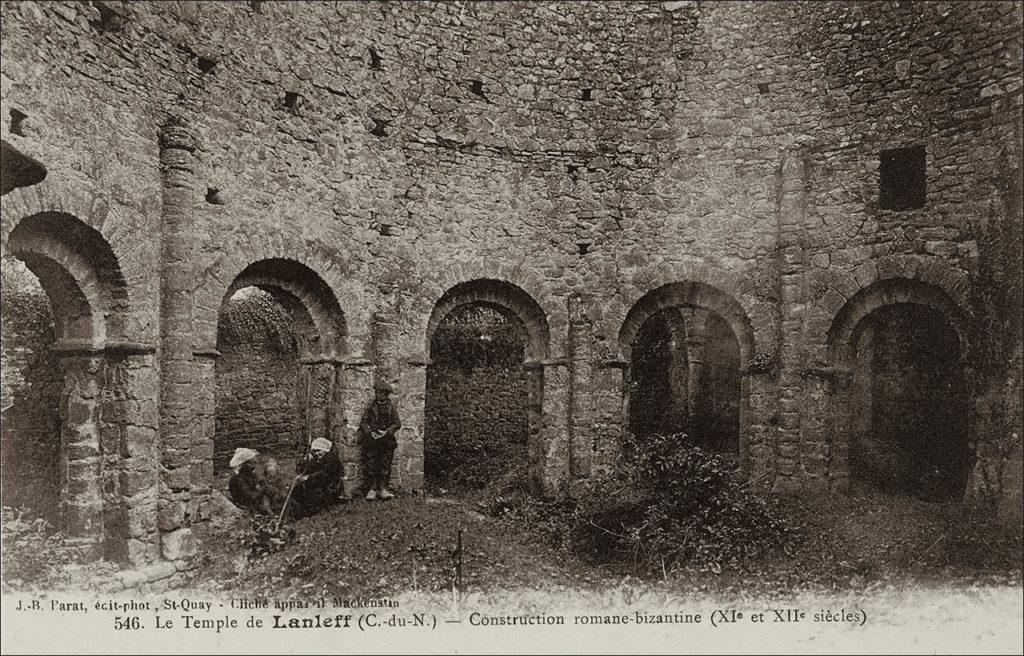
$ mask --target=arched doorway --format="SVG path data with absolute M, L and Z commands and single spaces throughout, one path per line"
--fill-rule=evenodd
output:
M 839 400 L 838 431 L 847 448 L 849 477 L 855 488 L 938 501 L 962 499 L 973 460 L 968 437 L 969 402 L 962 365 L 964 350 L 959 313 L 942 291 L 917 281 L 892 280 L 879 283 L 854 297 L 833 323 L 831 352 L 836 362 L 849 371 L 849 383 Z
M 237 275 L 222 298 L 217 324 L 216 360 L 212 365 L 213 389 L 213 414 L 206 429 L 211 443 L 207 475 L 211 479 L 215 472 L 224 472 L 234 448 L 245 446 L 281 460 L 284 472 L 319 437 L 329 438 L 343 463 L 356 461 L 351 431 L 346 431 L 341 397 L 345 385 L 343 371 L 347 328 L 344 314 L 332 290 L 314 270 L 292 259 L 272 258 L 252 263 Z
M 233 451 L 240 447 L 253 448 L 266 455 L 281 458 L 291 458 L 304 448 L 306 440 L 302 401 L 304 391 L 299 352 L 300 330 L 312 324 L 308 314 L 294 298 L 279 294 L 283 303 L 273 294 L 256 287 L 245 287 L 235 292 L 225 304 L 218 323 L 217 350 L 220 354 L 215 363 L 216 395 L 214 462 L 215 471 L 224 471 Z
M 744 312 L 736 301 L 716 288 L 702 283 L 685 282 L 665 285 L 644 295 L 630 311 L 620 332 L 620 344 L 628 363 L 626 382 L 626 424 L 633 435 L 639 438 L 654 433 L 687 433 L 694 443 L 714 451 L 740 456 L 743 451 L 743 430 L 747 416 L 744 371 L 753 348 L 752 328 Z
M 524 367 L 526 332 L 522 322 L 512 313 L 500 306 L 483 303 L 469 303 L 456 308 L 441 321 L 432 337 L 425 404 L 424 476 L 427 492 L 433 494 L 479 489 L 490 483 L 516 478 L 525 481 L 528 462 L 529 407 L 527 373 Z
M 492 484 L 504 487 L 521 485 L 525 489 L 538 489 L 542 473 L 544 455 L 541 440 L 543 396 L 543 363 L 548 347 L 548 325 L 542 309 L 523 289 L 504 281 L 481 279 L 455 285 L 437 301 L 428 325 L 427 347 L 430 358 L 425 389 L 424 468 L 427 491 L 434 493 L 479 489 Z
M 152 554 L 156 527 L 128 519 L 150 511 L 143 497 L 156 486 L 154 462 L 155 426 L 148 425 L 141 412 L 129 410 L 126 401 L 136 393 L 131 382 L 152 369 L 151 349 L 126 341 L 124 329 L 129 309 L 125 280 L 113 251 L 101 234 L 75 217 L 61 212 L 41 212 L 21 220 L 8 234 L 7 250 L 26 265 L 49 300 L 53 342 L 49 346 L 52 355 L 40 355 L 58 373 L 60 391 L 36 399 L 47 404 L 46 416 L 59 418 L 43 438 L 49 443 L 41 448 L 56 458 L 56 482 L 60 493 L 43 490 L 34 502 L 43 509 L 59 498 L 56 516 L 65 536 L 87 556 L 142 560 Z M 126 489 L 122 469 L 126 462 L 148 471 L 131 481 L 131 490 Z M 6 432 L 19 424 L 5 420 L 5 440 L 19 438 Z M 37 463 L 52 478 L 54 463 Z M 5 461 L 4 478 L 13 472 Z
M 654 314 L 641 325 L 631 349 L 629 393 L 629 429 L 636 436 L 658 433 L 687 433 L 695 443 L 718 452 L 739 454 L 739 417 L 741 382 L 738 342 L 729 325 L 718 315 L 709 311 L 684 306 L 662 310 Z

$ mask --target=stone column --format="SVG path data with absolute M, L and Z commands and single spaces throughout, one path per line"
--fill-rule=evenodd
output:
M 124 354 L 125 391 L 120 470 L 122 496 L 127 516 L 127 560 L 135 565 L 160 559 L 160 536 L 157 527 L 157 517 L 160 488 L 160 472 L 158 429 L 159 422 L 158 403 L 159 378 L 155 346 L 148 345 Z
M 196 246 L 194 221 L 196 190 L 194 171 L 196 167 L 194 137 L 184 125 L 174 121 L 163 127 L 160 136 L 160 158 L 163 181 L 163 201 L 161 227 L 161 353 L 160 427 L 162 482 L 159 522 L 163 558 L 170 560 L 187 559 L 195 553 L 195 543 L 190 528 L 193 521 L 190 496 L 193 432 L 196 424 L 193 410 L 194 376 L 192 337 L 193 295 L 192 254 Z
M 98 415 L 102 477 L 100 483 L 102 495 L 104 538 L 103 543 L 103 558 L 121 563 L 127 560 L 127 537 L 128 531 L 125 498 L 122 489 L 123 478 L 121 468 L 123 453 L 122 445 L 127 424 L 126 409 L 128 374 L 125 358 L 106 348 L 101 355 L 103 359 L 99 375 L 100 385 L 100 401 Z
M 533 370 L 531 387 L 540 389 L 542 428 L 537 439 L 531 442 L 529 450 L 531 480 L 535 493 L 545 497 L 559 497 L 567 491 L 570 478 L 570 450 L 569 415 L 570 401 L 569 396 L 570 374 L 568 361 L 563 359 L 524 363 L 526 367 Z M 537 402 L 532 397 L 537 394 L 535 388 L 531 393 L 531 405 Z
M 685 313 L 684 317 L 685 325 L 685 348 L 688 365 L 687 372 L 687 411 L 691 424 L 698 416 L 702 395 L 706 390 L 702 390 L 702 380 L 705 369 L 705 331 L 709 311 L 695 308 Z
M 423 457 L 422 431 L 423 417 L 422 402 L 417 403 L 410 395 L 414 391 L 406 386 L 419 383 L 407 378 L 406 366 L 401 355 L 401 326 L 398 314 L 389 308 L 372 314 L 371 337 L 373 357 L 373 369 L 375 378 L 390 383 L 394 389 L 392 397 L 404 426 L 396 436 L 397 442 L 392 469 L 392 483 L 401 487 L 410 482 L 402 479 L 403 473 L 409 472 L 416 462 L 422 463 Z M 425 383 L 417 389 L 425 389 Z M 369 401 L 369 397 L 363 401 L 364 405 Z
M 427 379 L 427 367 L 431 364 L 427 356 L 416 356 L 406 360 L 401 374 L 399 387 L 402 391 L 400 410 L 403 426 L 399 436 L 401 458 L 396 457 L 393 479 L 397 485 L 405 489 L 419 491 L 424 490 L 424 450 L 425 398 Z
M 822 391 L 824 398 L 831 400 L 833 409 L 827 429 L 832 441 L 829 452 L 829 491 L 845 494 L 849 490 L 850 472 L 850 449 L 853 436 L 852 424 L 854 420 L 847 403 L 841 400 L 850 396 L 855 385 L 853 373 L 849 370 L 836 367 L 824 381 L 825 385 Z
M 155 523 L 159 464 L 156 457 L 158 420 L 155 401 L 157 385 L 155 345 L 123 341 L 108 341 L 105 346 L 101 373 L 100 444 L 103 460 L 101 485 L 103 494 L 104 556 L 108 560 L 137 563 L 150 562 L 159 558 L 159 540 Z
M 576 293 L 568 298 L 568 318 L 569 381 L 566 425 L 568 432 L 568 474 L 570 487 L 576 482 L 590 477 L 592 464 L 592 416 L 594 411 L 592 392 L 593 361 L 592 326 Z
M 540 494 L 542 489 L 545 433 L 544 428 L 544 368 L 542 362 L 534 360 L 526 360 L 523 364 L 524 373 L 527 389 L 527 426 L 528 430 L 527 443 L 528 477 L 535 493 Z
M 749 412 L 747 418 L 741 418 L 741 432 L 746 426 L 746 432 L 740 436 L 740 464 L 748 479 L 754 481 L 757 488 L 768 488 L 772 482 L 771 475 L 776 466 L 776 452 L 774 446 L 774 427 L 770 422 L 777 409 L 778 394 L 769 372 L 753 372 L 748 369 L 743 374 L 741 385 L 741 394 L 745 394 L 748 400 L 747 409 L 741 402 L 741 412 Z
M 358 430 L 363 411 L 372 398 L 373 372 L 373 364 L 369 359 L 355 357 L 342 360 L 336 370 L 334 425 L 343 472 L 343 485 L 346 496 L 354 496 L 360 491 L 363 483 L 362 470 L 362 452 L 359 440 Z
M 300 359 L 301 402 L 304 431 L 304 442 L 296 446 L 296 457 L 303 457 L 313 440 L 322 437 L 332 440 L 332 419 L 336 366 L 334 358 L 313 357 Z
M 60 413 L 61 421 L 61 516 L 62 528 L 68 535 L 68 543 L 77 547 L 87 558 L 98 558 L 102 556 L 102 544 L 104 535 L 102 490 L 101 486 L 103 466 L 100 436 L 101 376 L 103 365 L 102 355 L 98 353 L 85 353 L 59 352 L 59 362 L 64 375 L 64 387 L 61 397 Z
M 194 388 L 194 408 L 195 418 L 190 453 L 190 483 L 192 516 L 195 522 L 205 522 L 211 518 L 210 497 L 213 489 L 216 412 L 216 359 L 221 355 L 216 349 L 200 349 L 193 352 L 193 362 L 195 379 Z
M 828 427 L 829 445 L 829 488 L 837 492 L 844 492 L 849 488 L 850 472 L 850 453 L 855 441 L 871 438 L 874 422 L 874 360 L 873 356 L 876 325 L 870 324 L 860 331 L 856 343 L 837 347 L 841 355 L 833 367 L 822 371 L 826 377 L 825 386 L 821 393 L 828 395 L 832 402 L 831 423 Z
M 777 452 L 775 489 L 781 492 L 798 491 L 801 485 L 801 418 L 802 382 L 800 372 L 803 365 L 803 319 L 805 310 L 803 232 L 806 209 L 805 175 L 803 158 L 799 152 L 786 152 L 782 164 L 781 195 L 778 218 L 778 252 L 780 272 L 781 343 L 779 353 L 779 376 L 780 394 L 778 404 Z
M 594 378 L 593 397 L 596 413 L 593 427 L 594 439 L 593 475 L 597 478 L 609 476 L 617 470 L 622 452 L 622 440 L 627 428 L 625 424 L 627 392 L 625 388 L 625 370 L 629 363 L 620 359 L 606 359 L 597 364 Z
M 371 339 L 373 354 L 374 373 L 380 380 L 384 380 L 394 385 L 398 382 L 401 369 L 399 349 L 400 333 L 399 317 L 396 313 L 389 311 L 383 311 L 372 314 Z

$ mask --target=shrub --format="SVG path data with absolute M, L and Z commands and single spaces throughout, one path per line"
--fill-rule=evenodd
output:
M 748 563 L 788 544 L 793 531 L 783 519 L 781 510 L 750 492 L 731 458 L 701 448 L 684 433 L 647 435 L 641 440 L 631 437 L 625 447 L 624 464 L 618 477 L 606 480 L 571 500 L 547 503 L 516 498 L 499 498 L 489 507 L 493 515 L 517 515 L 544 532 L 551 540 L 594 561 L 619 563 L 633 566 L 644 572 L 662 575 L 680 568 L 720 572 L 723 568 L 742 569 Z
M 589 543 L 605 551 L 649 569 L 668 570 L 678 567 L 719 570 L 723 567 L 735 568 L 784 544 L 789 531 L 778 510 L 749 491 L 736 466 L 728 457 L 705 450 L 683 433 L 648 436 L 641 441 L 634 439 L 626 447 L 630 468 L 626 483 L 630 491 L 617 503 L 607 489 L 595 491 L 596 506 L 582 516 L 591 527 Z M 604 535 L 596 539 L 595 530 Z
M 55 571 L 66 561 L 61 548 L 62 536 L 52 525 L 43 518 L 31 518 L 26 511 L 4 507 L 2 527 L 3 541 L 3 568 L 5 580 L 13 580 L 29 582 L 44 581 L 53 576 Z M 55 554 L 61 555 L 55 559 Z

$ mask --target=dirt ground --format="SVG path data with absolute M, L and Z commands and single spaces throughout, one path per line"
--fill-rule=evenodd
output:
M 290 524 L 295 536 L 277 552 L 251 559 L 252 532 L 248 520 L 222 500 L 223 512 L 204 541 L 200 572 L 203 584 L 213 589 L 276 591 L 280 594 L 385 595 L 450 590 L 460 575 L 457 546 L 462 533 L 461 590 L 475 592 L 521 587 L 564 586 L 583 591 L 636 582 L 674 586 L 681 591 L 731 595 L 751 593 L 768 598 L 800 591 L 834 592 L 889 585 L 1021 585 L 1020 536 L 1012 535 L 1000 544 L 962 544 L 951 537 L 961 516 L 958 506 L 884 497 L 849 497 L 827 500 L 827 508 L 804 501 L 789 511 L 799 528 L 796 540 L 774 557 L 745 568 L 718 572 L 679 570 L 652 575 L 612 563 L 590 562 L 544 533 L 512 516 L 493 516 L 493 500 L 478 496 L 439 499 L 405 496 L 386 502 L 352 501 Z
M 202 571 L 210 595 L 274 593 L 274 597 L 390 598 L 406 613 L 439 614 L 456 622 L 447 627 L 465 648 L 481 653 L 506 652 L 509 645 L 470 618 L 545 614 L 564 618 L 564 626 L 515 633 L 515 651 L 552 651 L 576 645 L 594 653 L 621 652 L 624 638 L 633 653 L 813 653 L 830 652 L 935 653 L 1020 653 L 1022 596 L 1019 546 L 986 551 L 988 561 L 965 561 L 947 536 L 958 507 L 883 497 L 855 497 L 828 500 L 827 509 L 805 501 L 792 518 L 801 524 L 801 541 L 774 559 L 744 571 L 703 572 L 675 571 L 661 577 L 644 576 L 607 564 L 588 563 L 512 517 L 494 517 L 484 512 L 492 501 L 485 496 L 437 499 L 402 497 L 390 502 L 355 501 L 293 524 L 296 539 L 278 552 L 250 561 L 244 556 L 245 540 L 236 534 L 245 520 L 216 525 L 221 537 L 207 543 L 217 545 Z M 618 627 L 575 624 L 579 617 L 677 613 L 702 614 L 703 624 Z M 770 621 L 773 609 L 793 609 L 807 614 L 798 623 L 747 624 L 759 613 Z M 733 609 L 746 617 L 740 624 L 710 626 L 710 616 L 722 609 Z M 455 592 L 458 535 L 462 530 L 462 586 Z M 863 624 L 831 618 L 863 618 Z
M 515 633 L 515 651 L 560 651 L 621 652 L 627 639 L 630 652 L 683 653 L 762 652 L 1021 653 L 1021 548 L 1018 534 L 975 532 L 964 542 L 963 509 L 955 504 L 930 504 L 907 499 L 861 496 L 800 501 L 787 512 L 798 528 L 797 538 L 774 556 L 738 570 L 638 572 L 618 564 L 591 562 L 513 512 L 495 512 L 495 499 L 485 494 L 446 498 L 399 497 L 387 502 L 356 500 L 336 505 L 322 514 L 288 523 L 293 536 L 268 554 L 253 555 L 253 520 L 216 493 L 213 521 L 202 538 L 198 570 L 179 591 L 192 597 L 224 601 L 245 596 L 277 600 L 344 599 L 389 599 L 406 614 L 421 612 L 446 622 L 444 635 L 479 654 L 511 650 L 497 628 L 479 626 L 480 618 L 543 614 L 562 618 L 565 625 Z M 4 513 L 4 591 L 102 590 L 117 566 L 107 563 L 53 567 L 52 549 L 59 549 L 59 535 L 49 535 L 38 523 Z M 594 617 L 637 615 L 701 614 L 702 623 L 619 627 L 589 624 Z M 806 613 L 800 621 L 780 624 L 771 621 L 776 609 Z M 740 624 L 710 623 L 717 610 L 743 613 Z M 370 651 L 409 649 L 386 641 L 366 644 Z M 424 652 L 447 650 L 444 642 L 421 643 Z

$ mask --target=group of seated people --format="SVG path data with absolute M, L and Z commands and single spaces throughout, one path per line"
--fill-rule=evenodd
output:
M 257 450 L 246 448 L 237 448 L 230 462 L 232 473 L 228 487 L 230 497 L 233 503 L 240 508 L 252 512 L 272 515 L 280 513 L 286 502 L 289 517 L 297 518 L 313 515 L 328 507 L 337 500 L 341 489 L 342 471 L 340 461 L 331 441 L 324 438 L 316 438 L 312 443 L 304 458 L 296 463 L 296 474 L 295 479 L 283 477 L 275 459 L 262 457 Z M 290 499 L 288 493 L 291 488 Z

